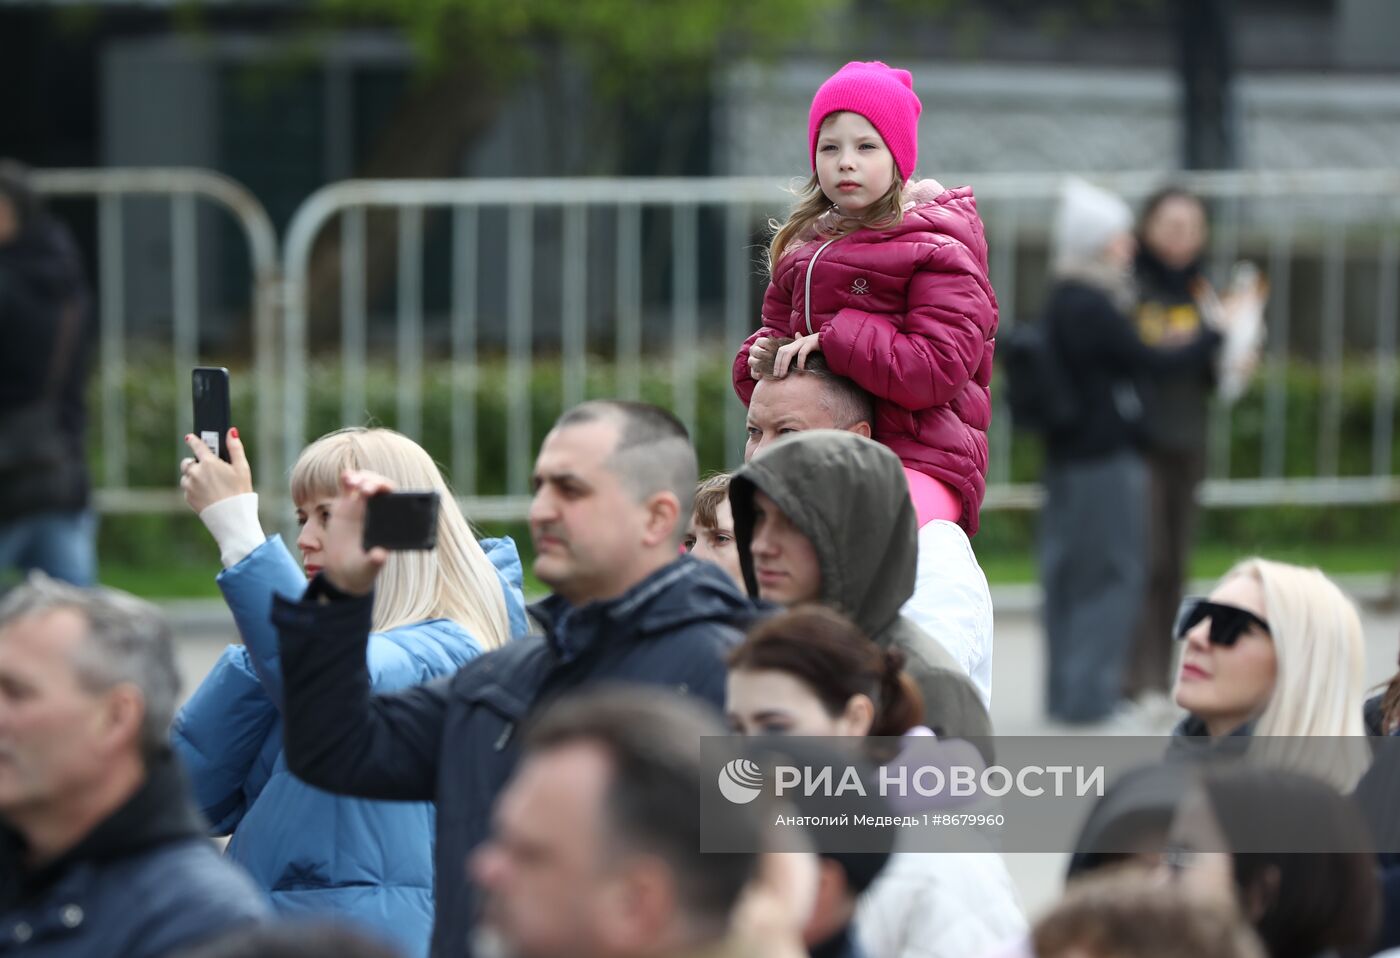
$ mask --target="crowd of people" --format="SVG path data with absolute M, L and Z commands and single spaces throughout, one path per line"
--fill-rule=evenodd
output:
M 1279 958 L 1369 955 L 1400 943 L 1400 864 L 1388 854 L 1398 763 L 1381 744 L 1400 725 L 1400 682 L 1366 702 L 1361 624 L 1352 602 L 1320 572 L 1256 558 L 1240 562 L 1208 596 L 1176 603 L 1199 463 L 1199 417 L 1229 319 L 1197 282 L 1204 208 L 1180 191 L 1151 201 L 1136 253 L 1127 205 L 1082 183 L 1069 188 L 1057 229 L 1057 284 L 1045 316 L 1046 341 L 1075 389 L 1075 424 L 1049 430 L 1044 560 L 1051 716 L 1071 723 L 1100 720 L 1130 696 L 1169 689 L 1184 716 L 1158 761 L 1115 779 L 1076 835 L 1064 899 L 1030 922 L 993 836 L 975 850 L 924 851 L 902 834 L 852 852 L 813 834 L 806 850 L 774 847 L 757 805 L 702 801 L 717 786 L 703 743 L 727 736 L 834 748 L 886 767 L 928 742 L 982 769 L 994 762 L 992 597 L 972 546 L 985 490 L 997 308 L 972 191 L 916 179 L 919 103 L 907 71 L 852 62 L 823 83 L 810 109 L 811 180 L 773 239 L 760 328 L 738 349 L 732 377 L 749 419 L 742 468 L 702 479 L 687 429 L 663 408 L 597 399 L 563 412 L 537 450 L 529 515 L 534 575 L 551 594 L 526 607 L 521 557 L 511 539 L 478 540 L 427 452 L 391 429 L 348 427 L 311 442 L 290 472 L 300 557 L 261 528 L 246 448 L 230 429 L 227 462 L 191 434 L 179 486 L 220 551 L 219 585 L 241 635 L 181 706 L 171 631 L 154 608 L 127 595 L 34 575 L 0 600 L 0 955 L 242 958 L 246 956 L 606 958 L 745 956 L 1147 958 L 1188 954 Z M 366 505 L 380 494 L 433 489 L 440 501 L 435 549 L 397 552 L 364 544 Z M 724 851 L 706 850 L 707 832 L 726 836 Z

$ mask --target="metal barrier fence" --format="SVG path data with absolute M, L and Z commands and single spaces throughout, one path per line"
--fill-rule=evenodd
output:
M 424 222 L 429 211 L 450 211 L 450 301 L 445 319 L 450 331 L 452 474 L 470 515 L 484 519 L 522 518 L 534 447 L 530 416 L 532 363 L 542 351 L 562 357 L 564 408 L 584 398 L 591 320 L 600 309 L 610 317 L 620 396 L 638 395 L 645 329 L 664 327 L 670 336 L 669 360 L 673 409 L 693 429 L 699 414 L 697 376 L 705 358 L 722 364 L 757 324 L 760 285 L 754 248 L 767 217 L 781 214 L 790 198 L 778 179 L 346 181 L 326 187 L 306 200 L 290 223 L 284 257 L 285 282 L 283 455 L 289 463 L 307 439 L 308 275 L 315 243 L 332 222 L 340 226 L 342 411 L 347 422 L 362 418 L 367 362 L 366 221 L 371 210 L 397 217 L 397 292 L 394 310 L 398 424 L 412 435 L 421 421 L 425 323 Z M 1260 261 L 1273 283 L 1267 352 L 1261 371 L 1265 400 L 1259 475 L 1231 475 L 1229 409 L 1216 410 L 1206 503 L 1216 505 L 1373 503 L 1400 500 L 1400 482 L 1391 474 L 1396 386 L 1397 271 L 1400 267 L 1400 171 L 1188 173 L 1172 178 L 1210 200 L 1215 211 L 1210 260 L 1219 275 L 1240 255 Z M 944 182 L 973 184 L 987 229 L 993 283 L 1000 301 L 1003 332 L 1040 305 L 1022 286 L 1043 283 L 1045 242 L 1061 175 L 950 176 Z M 1349 264 L 1375 264 L 1373 329 L 1352 330 L 1366 343 L 1376 370 L 1369 475 L 1338 475 L 1347 308 Z M 477 497 L 476 380 L 483 324 L 482 291 L 501 287 L 506 368 L 506 496 Z M 1315 475 L 1285 477 L 1285 443 L 1290 424 L 1285 364 L 1304 319 L 1316 321 L 1316 357 L 1325 386 L 1318 418 Z M 1000 407 L 994 417 L 987 508 L 1031 508 L 1040 500 L 1037 486 L 1012 483 L 1010 415 Z M 1314 314 L 1294 317 L 1293 271 L 1302 256 L 1321 264 L 1321 280 Z M 1093 176 L 1135 203 L 1164 182 L 1162 173 Z M 743 413 L 736 400 L 724 412 L 726 450 L 734 462 L 743 448 Z M 605 251 L 612 267 L 590 271 L 591 262 Z M 544 292 L 555 301 L 545 330 Z M 504 223 L 500 231 L 482 226 L 488 215 Z M 540 344 L 558 320 L 558 340 Z M 665 295 L 642 296 L 647 282 Z
M 260 487 L 281 487 L 278 443 L 276 342 L 278 270 L 276 233 L 263 207 L 247 189 L 221 174 L 195 169 L 37 170 L 32 179 L 36 191 L 49 198 L 91 198 L 97 203 L 97 309 L 100 334 L 100 408 L 94 422 L 100 430 L 103 468 L 94 478 L 96 503 L 103 512 L 164 512 L 184 509 L 173 471 L 167 484 L 153 488 L 135 488 L 128 483 L 127 344 L 127 253 L 124 227 L 129 200 L 143 197 L 169 201 L 172 374 L 177 398 L 171 430 L 172 441 L 192 428 L 190 404 L 178 399 L 189 396 L 191 368 L 199 363 L 199 230 L 197 226 L 197 203 L 203 201 L 231 214 L 247 244 L 251 266 L 249 278 L 255 377 L 256 462 Z
M 107 512 L 156 512 L 183 509 L 175 485 L 139 489 L 128 482 L 126 212 L 136 197 L 164 199 L 169 205 L 172 376 L 177 398 L 186 395 L 190 367 L 199 360 L 199 202 L 230 213 L 249 251 L 258 484 L 266 492 L 284 490 L 284 473 L 307 440 L 309 278 L 315 246 L 332 225 L 339 227 L 337 337 L 343 423 L 364 419 L 372 304 L 367 281 L 370 212 L 396 219 L 396 290 L 387 318 L 394 332 L 397 425 L 415 435 L 422 421 L 424 359 L 433 330 L 445 328 L 450 384 L 451 471 L 470 515 L 484 520 L 524 516 L 532 457 L 540 437 L 531 431 L 531 378 L 538 358 L 558 355 L 562 372 L 561 409 L 585 398 L 590 366 L 602 352 L 617 372 L 616 394 L 629 399 L 640 395 L 644 365 L 665 362 L 674 410 L 692 429 L 702 417 L 722 416 L 725 451 L 734 463 L 744 447 L 743 411 L 735 400 L 720 410 L 701 407 L 700 370 L 724 365 L 756 323 L 763 280 L 757 265 L 767 217 L 781 215 L 790 199 L 780 179 L 347 181 L 308 197 L 291 221 L 281 262 L 272 223 L 254 196 L 239 184 L 206 170 L 110 170 L 38 171 L 34 184 L 44 195 L 97 201 L 102 471 L 97 477 L 97 506 Z M 1173 178 L 1212 201 L 1215 217 L 1210 259 L 1217 276 L 1239 255 L 1260 261 L 1272 282 L 1257 473 L 1231 471 L 1230 410 L 1216 410 L 1206 503 L 1215 505 L 1380 503 L 1400 500 L 1400 481 L 1392 472 L 1400 290 L 1400 171 L 1193 173 Z M 974 185 L 985 222 L 1004 331 L 1037 309 L 1045 284 L 1044 247 L 1062 176 L 1053 175 L 946 177 Z M 505 358 L 505 495 L 479 496 L 477 391 L 481 356 L 489 341 Z M 1369 471 L 1338 474 L 1348 338 L 1374 367 Z M 1038 487 L 1012 482 L 1012 425 L 1004 407 L 994 415 L 987 509 L 1035 507 Z M 1304 427 L 1289 403 L 1285 364 L 1301 337 L 1325 384 L 1315 426 Z M 1286 441 L 1301 428 L 1316 428 L 1313 475 L 1285 475 Z M 1093 176 L 1136 203 L 1165 180 L 1160 173 Z M 448 216 L 446 250 L 429 243 L 431 216 Z M 446 278 L 446 305 L 433 312 L 429 287 Z M 177 400 L 172 436 L 188 431 L 188 409 Z M 281 506 L 275 492 L 265 502 L 269 512 Z

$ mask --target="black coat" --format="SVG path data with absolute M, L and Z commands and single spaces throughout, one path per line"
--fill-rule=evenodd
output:
M 23 868 L 23 845 L 18 835 L 0 825 L 0 956 L 17 955 L 33 958 L 159 958 L 241 926 L 260 921 L 271 913 L 264 895 L 238 867 L 224 860 L 204 834 L 204 826 L 188 802 L 185 784 L 173 758 L 167 757 L 153 767 L 140 791 L 60 859 L 37 871 Z
M 84 460 L 85 410 L 84 391 L 88 361 L 95 339 L 86 282 L 77 249 L 67 231 L 53 219 L 40 218 L 11 242 L 0 247 L 0 373 L 0 417 L 43 398 L 47 387 L 52 396 L 69 454 L 63 462 L 39 475 L 0 475 L 0 521 L 49 510 L 69 511 L 86 507 L 90 486 Z M 63 355 L 58 357 L 60 318 L 68 311 L 73 328 Z M 50 384 L 51 370 L 58 373 Z
M 285 690 L 285 753 L 291 771 L 318 788 L 364 798 L 437 802 L 435 897 L 438 909 L 431 953 L 439 958 L 455 958 L 468 952 L 468 937 L 475 915 L 474 890 L 467 878 L 467 859 L 489 834 L 491 808 L 517 763 L 519 726 L 542 706 L 565 693 L 608 681 L 665 685 L 723 707 L 726 668 L 723 658 L 753 614 L 753 607 L 717 567 L 685 557 L 669 564 L 617 599 L 573 609 L 555 596 L 530 609 L 547 635 L 520 637 L 472 661 L 452 676 L 396 693 L 371 695 L 364 651 L 371 624 L 372 599 L 341 596 L 318 575 L 300 603 L 277 598 L 272 618 L 280 633 Z
M 1071 425 L 1046 434 L 1046 456 L 1055 461 L 1096 459 L 1140 445 L 1142 412 L 1138 384 L 1147 373 L 1208 369 L 1221 336 L 1205 327 L 1193 341 L 1175 348 L 1156 348 L 1144 344 L 1128 317 L 1116 307 L 1106 292 L 1076 278 L 1061 281 L 1053 290 L 1044 317 L 1046 340 L 1058 357 L 1067 379 L 1075 385 L 1077 417 Z

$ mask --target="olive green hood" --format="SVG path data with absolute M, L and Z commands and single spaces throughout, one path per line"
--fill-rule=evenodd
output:
M 822 568 L 822 602 L 846 615 L 877 641 L 898 619 L 901 608 L 914 592 L 917 556 L 917 519 L 900 459 L 886 447 L 849 431 L 813 430 L 794 435 L 770 447 L 734 474 L 729 490 L 741 565 L 751 597 L 759 596 L 751 552 L 754 490 L 760 488 L 813 544 Z
M 876 644 L 904 652 L 906 670 L 919 686 L 924 702 L 924 721 L 938 736 L 971 740 L 990 763 L 993 756 L 990 719 L 972 682 L 940 643 L 901 614 L 901 608 L 913 594 L 918 556 L 918 522 L 900 459 L 886 447 L 848 431 L 816 430 L 803 432 L 776 443 L 734 474 L 729 492 L 741 565 L 750 596 L 759 598 L 752 554 L 755 490 L 762 490 L 815 547 L 822 575 L 821 602 L 851 618 Z

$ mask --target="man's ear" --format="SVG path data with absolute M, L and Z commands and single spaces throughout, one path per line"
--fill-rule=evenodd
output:
M 603 881 L 603 893 L 596 902 L 595 921 L 604 947 L 622 954 L 642 954 L 659 939 L 674 922 L 679 906 L 679 902 L 674 874 L 660 859 L 652 856 L 637 856 Z
M 136 686 L 130 683 L 120 683 L 105 693 L 105 700 L 101 717 L 101 736 L 104 746 L 114 751 L 120 751 L 139 741 L 143 724 L 145 720 L 146 706 L 144 696 Z
M 865 438 L 871 438 L 872 434 L 872 429 L 871 424 L 867 421 L 862 420 L 854 425 L 847 428 L 846 431 L 854 433 Z
M 679 499 L 670 491 L 663 491 L 654 494 L 645 501 L 647 516 L 644 531 L 643 546 L 652 547 L 681 539 L 678 527 L 681 521 L 681 513 Z

